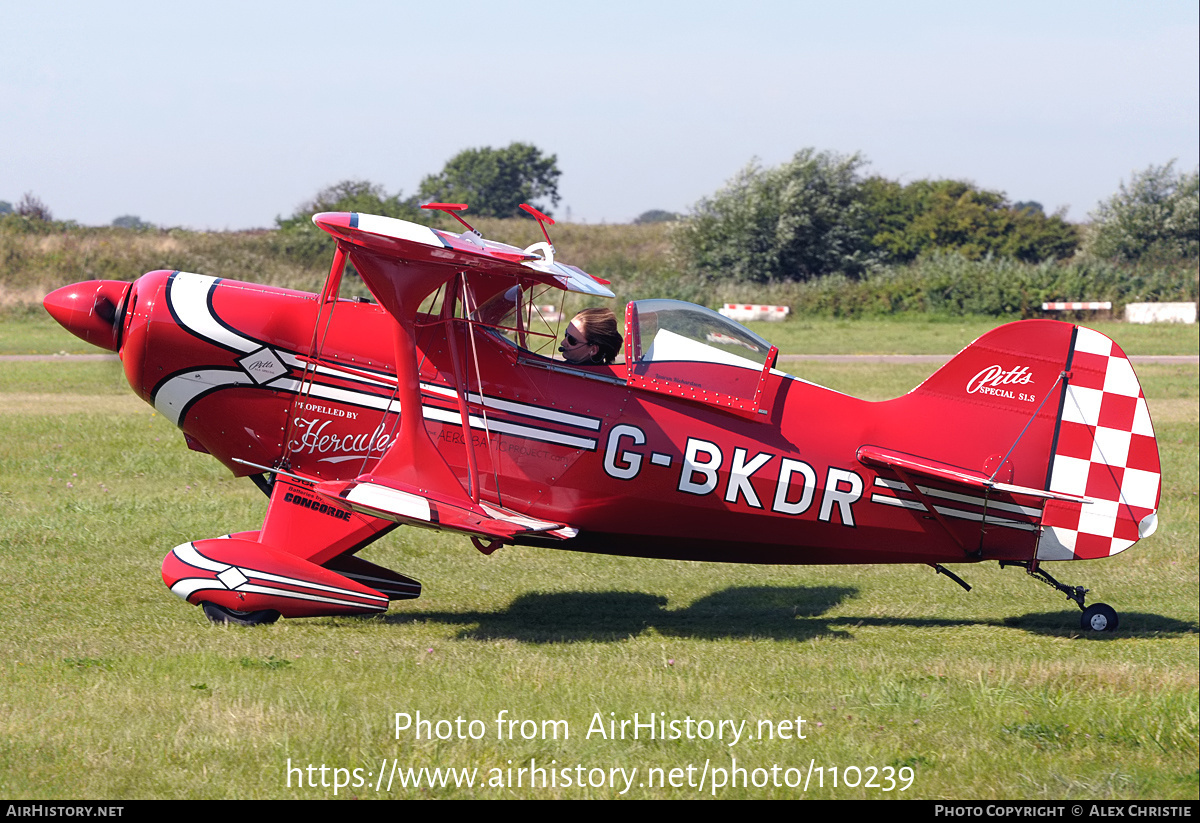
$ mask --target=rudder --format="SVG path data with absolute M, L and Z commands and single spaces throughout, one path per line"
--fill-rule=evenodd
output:
M 1112 556 L 1155 531 L 1161 490 L 1161 469 L 1153 427 L 1141 386 L 1125 353 L 1108 337 L 1091 329 L 1076 327 L 1068 360 L 1047 480 L 1048 491 L 1087 497 L 1092 503 L 1051 500 L 1045 508 L 1037 554 L 1039 560 L 1087 559 Z

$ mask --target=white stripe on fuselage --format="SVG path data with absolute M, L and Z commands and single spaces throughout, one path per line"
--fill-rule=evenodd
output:
M 155 408 L 174 424 L 180 427 L 182 411 L 199 396 L 213 390 L 244 385 L 254 385 L 254 381 L 245 373 L 228 369 L 198 369 L 173 376 L 159 385 L 155 391 L 153 403 Z
M 220 323 L 209 309 L 209 295 L 219 279 L 214 277 L 179 271 L 171 276 L 167 290 L 169 303 L 180 324 L 186 329 L 216 344 L 247 353 L 261 348 L 262 344 L 231 330 Z
M 189 331 L 213 343 L 246 352 L 261 349 L 264 344 L 234 332 L 221 323 L 210 309 L 209 296 L 219 282 L 217 278 L 185 272 L 176 272 L 172 277 L 168 300 L 181 325 Z M 176 375 L 160 385 L 155 394 L 154 406 L 178 427 L 183 409 L 202 394 L 220 388 L 253 385 L 254 381 L 242 372 L 217 368 L 204 368 Z M 310 396 L 398 414 L 401 406 L 397 400 L 367 392 L 315 383 L 307 384 L 296 378 L 283 375 L 263 384 L 265 388 Z M 470 393 L 467 400 L 485 407 L 597 432 L 601 424 L 599 419 L 548 408 Z M 596 439 L 565 434 L 531 425 L 492 420 L 470 415 L 470 428 L 501 433 L 578 448 L 595 449 Z M 383 375 L 374 380 L 329 366 L 315 365 L 317 373 L 345 379 L 373 383 L 383 388 L 395 388 L 395 377 Z M 441 409 L 423 407 L 423 417 L 461 426 L 461 415 Z M 284 363 L 302 371 L 306 365 L 295 353 L 273 349 Z M 421 388 L 431 393 L 456 399 L 458 393 L 453 389 L 430 383 L 422 383 Z

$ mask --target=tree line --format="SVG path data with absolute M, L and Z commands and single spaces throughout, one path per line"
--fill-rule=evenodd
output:
M 844 155 L 807 148 L 775 168 L 752 161 L 714 194 L 701 200 L 684 217 L 658 208 L 643 213 L 634 223 L 671 222 L 676 261 L 682 272 L 703 278 L 762 283 L 805 281 L 834 274 L 856 279 L 881 266 L 903 265 L 935 255 L 952 254 L 971 261 L 995 258 L 1034 264 L 1077 257 L 1115 261 L 1166 261 L 1196 258 L 1200 252 L 1200 196 L 1197 171 L 1179 173 L 1172 162 L 1136 172 L 1092 212 L 1090 223 L 1080 226 L 1066 222 L 1064 211 L 1047 215 L 1039 202 L 1010 202 L 1004 193 L 956 180 L 918 180 L 906 184 L 864 172 L 868 162 L 859 154 Z M 328 239 L 311 224 L 311 215 L 324 211 L 355 211 L 417 221 L 437 221 L 419 205 L 433 201 L 468 203 L 473 217 L 522 218 L 519 203 L 530 203 L 549 215 L 559 202 L 557 157 L 527 143 L 515 142 L 504 148 L 472 148 L 457 153 L 439 173 L 425 176 L 414 195 L 389 194 L 384 187 L 366 180 L 346 180 L 324 188 L 286 217 L 276 217 L 281 253 L 298 260 L 317 259 L 327 254 Z M 49 207 L 30 192 L 16 206 L 0 200 L 0 226 L 37 231 L 53 221 Z M 156 228 L 133 214 L 114 219 L 114 227 L 139 230 Z
M 1091 214 L 1091 223 L 1082 228 L 1067 222 L 1062 211 L 1048 216 L 1037 202 L 1011 203 L 1002 192 L 983 189 L 962 180 L 919 180 L 908 184 L 863 174 L 864 158 L 806 149 L 774 169 L 751 163 L 714 195 L 700 201 L 679 226 L 675 244 L 687 270 L 710 277 L 729 277 L 752 282 L 804 281 L 834 273 L 857 278 L 874 267 L 909 263 L 934 254 L 954 254 L 969 260 L 1005 258 L 1027 263 L 1069 259 L 1079 254 L 1104 260 L 1172 260 L 1197 257 L 1200 240 L 1198 175 L 1174 171 L 1174 162 L 1137 172 Z

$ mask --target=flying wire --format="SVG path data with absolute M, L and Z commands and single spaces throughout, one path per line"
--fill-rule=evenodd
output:
M 501 496 L 498 472 L 498 453 L 494 450 L 490 435 L 490 427 L 484 395 L 483 386 L 475 338 L 474 322 L 470 319 L 477 307 L 473 292 L 469 284 L 468 278 L 463 277 L 462 282 L 464 309 L 467 322 L 468 344 L 476 374 L 480 409 L 484 424 L 485 439 L 487 443 L 489 456 L 492 466 L 498 504 L 502 506 L 503 502 Z M 464 433 L 464 438 L 469 445 L 471 440 L 469 431 Z M 469 396 L 469 384 L 467 387 Z

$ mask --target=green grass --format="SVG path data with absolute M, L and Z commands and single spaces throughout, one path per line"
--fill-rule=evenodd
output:
M 1195 366 L 1140 366 L 1165 466 L 1160 532 L 1116 559 L 1056 567 L 1059 578 L 1087 586 L 1121 613 L 1121 630 L 1110 636 L 1082 635 L 1077 608 L 1018 570 L 981 565 L 954 568 L 976 588 L 968 594 L 925 567 L 767 567 L 644 560 L 511 547 L 484 558 L 463 538 L 404 528 L 367 550 L 364 556 L 422 579 L 425 595 L 375 618 L 295 620 L 251 630 L 215 627 L 164 588 L 158 571 L 163 555 L 180 542 L 259 525 L 266 499 L 208 457 L 187 450 L 178 431 L 128 391 L 117 362 L 0 364 L 0 796 L 12 798 L 326 798 L 334 788 L 288 786 L 287 768 L 312 764 L 376 772 L 385 765 L 498 769 L 540 766 L 639 769 L 630 797 L 709 797 L 712 789 L 639 787 L 650 768 L 754 767 L 912 768 L 913 784 L 904 792 L 845 787 L 723 788 L 718 797 L 918 798 L 1197 798 L 1200 733 L 1197 450 L 1200 383 Z M 595 714 L 611 714 L 742 721 L 805 720 L 803 740 L 607 740 L 586 734 Z M 923 379 L 934 367 L 804 363 L 794 370 L 842 391 L 873 398 L 897 395 Z M 337 797 L 613 797 L 609 788 L 449 788 L 376 790 L 370 784 L 338 791 Z M 483 721 L 484 740 L 428 740 L 395 733 L 395 714 L 419 712 L 424 719 Z M 502 710 L 516 720 L 567 720 L 570 739 L 497 739 L 495 720 Z M 904 339 L 916 350 L 941 350 L 943 329 L 916 322 Z M 894 347 L 876 326 L 856 324 L 847 329 L 867 352 Z
M 0 355 L 51 354 L 61 353 L 92 354 L 103 353 L 103 350 L 67 332 L 43 310 L 0 313 Z

